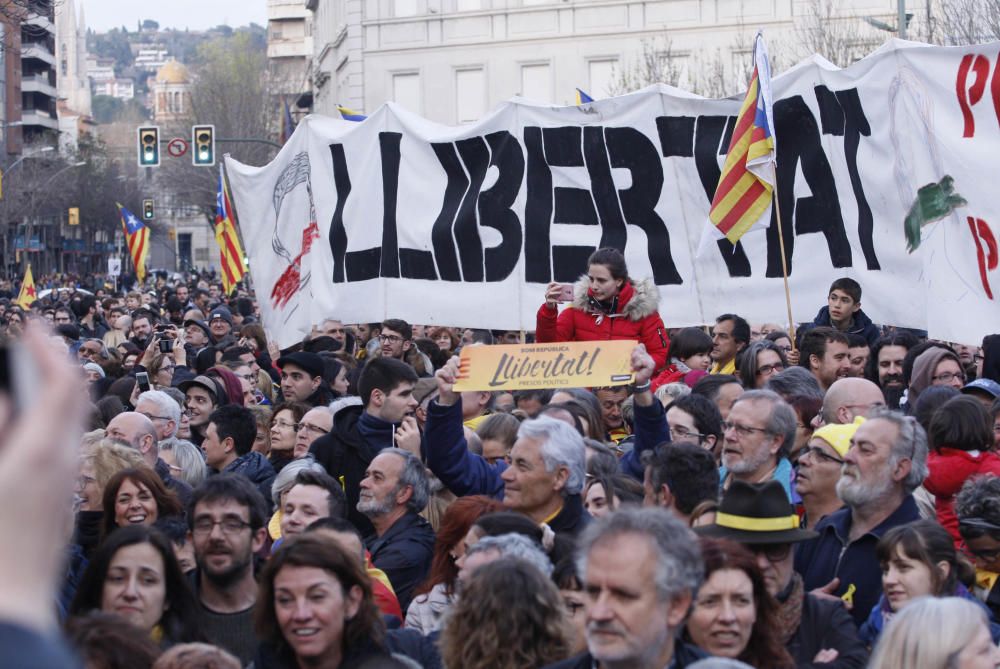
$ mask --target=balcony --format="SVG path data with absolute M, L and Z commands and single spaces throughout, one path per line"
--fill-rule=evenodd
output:
M 30 18 L 23 21 L 22 26 L 27 26 L 35 30 L 36 35 L 38 31 L 44 31 L 54 36 L 56 32 L 55 25 L 47 16 L 35 15 Z
M 21 54 L 22 60 L 27 59 L 35 59 L 44 62 L 55 68 L 56 61 L 54 56 L 49 48 L 43 43 L 34 42 L 23 46 Z
M 39 126 L 54 130 L 58 130 L 58 121 L 48 111 L 36 108 L 26 108 L 22 110 L 22 126 L 26 127 L 31 126 Z
M 57 89 L 49 82 L 49 78 L 44 75 L 32 75 L 22 77 L 22 93 L 37 93 L 48 96 L 53 98 L 57 98 Z

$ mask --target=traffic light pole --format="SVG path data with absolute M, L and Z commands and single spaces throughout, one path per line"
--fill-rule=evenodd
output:
M 269 140 L 254 138 L 217 138 L 214 139 L 215 143 L 255 143 L 268 145 L 278 149 L 282 148 L 282 145 L 276 142 Z M 170 139 L 160 139 L 160 145 L 168 145 L 172 140 Z

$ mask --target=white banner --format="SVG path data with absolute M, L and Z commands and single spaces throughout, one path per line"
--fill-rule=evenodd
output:
M 710 323 L 723 312 L 737 312 L 752 322 L 786 322 L 777 226 L 746 235 L 735 248 L 724 240 L 695 258 L 741 97 L 712 101 L 663 85 L 577 107 L 551 107 L 515 97 L 473 126 L 449 127 L 433 123 L 390 103 L 361 124 L 311 115 L 303 121 L 272 163 L 257 169 L 226 158 L 226 167 L 266 329 L 284 347 L 300 340 L 313 324 L 332 316 L 347 322 L 375 322 L 392 316 L 414 323 L 531 330 L 548 281 L 572 281 L 585 272 L 588 253 L 603 245 L 624 249 L 632 277 L 653 277 L 660 289 L 662 319 L 670 327 Z M 1000 229 L 995 166 L 1000 143 L 1000 43 L 970 47 L 937 47 L 894 41 L 845 70 L 816 56 L 773 79 L 778 188 L 795 321 L 812 321 L 834 279 L 847 275 L 862 283 L 862 307 L 875 322 L 928 329 L 932 337 L 971 343 L 1000 330 L 1000 275 L 996 239 Z

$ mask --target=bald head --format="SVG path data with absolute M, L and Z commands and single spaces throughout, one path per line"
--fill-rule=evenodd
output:
M 158 456 L 156 428 L 151 420 L 141 413 L 133 412 L 123 412 L 114 417 L 108 424 L 107 433 L 109 437 L 126 442 L 141 453 L 149 466 L 154 467 Z
M 866 379 L 850 377 L 840 379 L 834 382 L 827 391 L 824 398 L 822 408 L 822 416 L 825 424 L 851 424 L 857 416 L 863 416 L 867 418 L 873 409 L 885 406 L 885 399 L 881 389 L 874 383 Z

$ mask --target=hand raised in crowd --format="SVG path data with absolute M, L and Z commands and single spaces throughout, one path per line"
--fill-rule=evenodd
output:
M 185 347 L 185 334 L 184 330 L 177 330 L 173 339 L 173 348 L 172 352 L 175 365 L 180 366 L 188 366 L 187 355 L 187 351 Z
M 458 394 L 454 392 L 453 387 L 457 380 L 459 375 L 461 360 L 459 356 L 452 356 L 444 366 L 435 373 L 439 394 L 436 401 L 443 406 L 452 406 L 458 399 Z
M 420 458 L 421 456 L 420 446 L 421 442 L 421 434 L 416 419 L 411 416 L 407 416 L 403 420 L 399 427 L 395 430 L 395 446 L 408 451 Z
M 634 402 L 640 406 L 650 406 L 655 400 L 648 386 L 649 382 L 656 370 L 656 365 L 654 360 L 647 352 L 644 344 L 640 343 L 633 350 L 631 356 L 631 365 L 635 386 L 647 386 L 644 391 L 638 391 L 634 393 Z
M 280 349 L 274 340 L 268 337 L 267 344 L 267 350 L 270 357 L 272 361 L 277 361 L 281 356 Z
M 797 348 L 793 348 L 793 349 L 785 353 L 787 361 L 790 366 L 798 366 L 800 359 L 800 353 Z
M 32 326 L 22 339 L 24 348 L 13 355 L 30 355 L 38 368 L 33 380 L 37 385 L 29 408 L 15 415 L 12 397 L 4 393 L 0 399 L 0 532 L 18 539 L 0 550 L 0 570 L 5 583 L 0 590 L 0 620 L 17 623 L 43 632 L 54 623 L 54 603 L 64 554 L 66 518 L 70 515 L 77 465 L 77 445 L 81 436 L 88 395 L 78 372 L 49 346 L 45 333 Z

